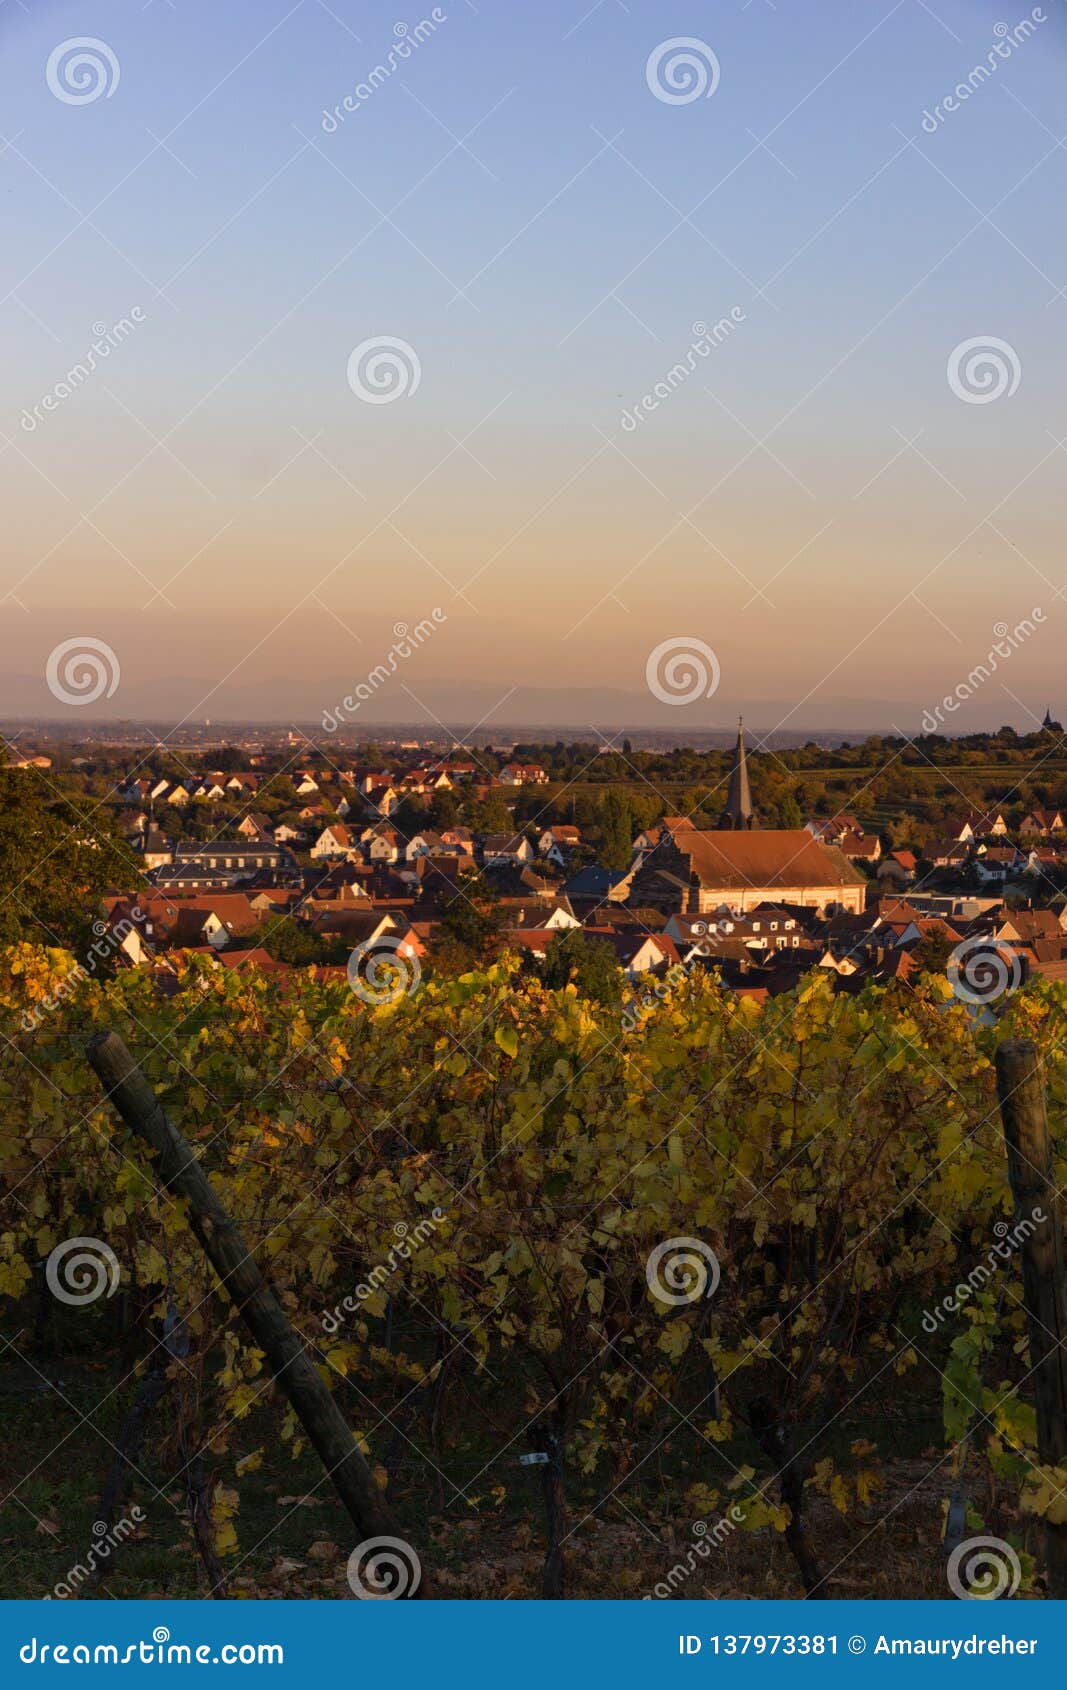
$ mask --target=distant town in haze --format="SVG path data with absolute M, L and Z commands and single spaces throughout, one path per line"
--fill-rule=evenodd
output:
M 78 812 L 115 845 L 109 880 L 98 891 L 117 966 L 150 970 L 165 991 L 197 957 L 216 967 L 280 973 L 299 967 L 341 981 L 354 951 L 383 946 L 437 974 L 461 972 L 510 953 L 523 971 L 595 982 L 634 1014 L 649 991 L 692 970 L 711 970 L 730 991 L 764 1002 L 819 969 L 843 992 L 947 966 L 956 950 L 984 948 L 1019 973 L 1067 979 L 1067 753 L 1050 705 L 1039 728 L 954 739 L 837 736 L 792 743 L 737 726 L 731 736 L 709 732 L 684 747 L 662 735 L 460 740 L 413 728 L 346 746 L 294 726 L 231 730 L 205 723 L 170 744 L 132 724 L 22 726 L 6 738 L 9 787 L 36 788 L 39 818 L 52 816 L 57 838 Z M 39 941 L 42 928 L 29 912 L 24 936 Z

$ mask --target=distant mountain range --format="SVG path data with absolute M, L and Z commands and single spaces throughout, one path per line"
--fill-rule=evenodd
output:
M 47 721 L 80 731 L 93 721 L 143 720 L 172 731 L 177 723 L 310 724 L 350 737 L 393 728 L 432 729 L 484 742 L 503 737 L 577 737 L 649 732 L 674 745 L 733 735 L 739 713 L 755 736 L 774 730 L 776 743 L 802 743 L 810 736 L 862 737 L 873 732 L 919 735 L 925 702 L 813 695 L 805 700 L 740 698 L 721 689 L 713 697 L 680 706 L 662 703 L 648 693 L 605 687 L 538 687 L 425 678 L 413 665 L 409 692 L 402 667 L 354 709 L 344 707 L 344 696 L 353 694 L 359 680 L 351 675 L 328 678 L 289 673 L 267 690 L 261 680 L 243 687 L 237 678 L 217 689 L 212 676 L 147 678 L 124 672 L 114 696 L 83 707 L 58 705 L 41 675 L 7 673 L 0 677 L 0 715 L 10 720 Z M 953 730 L 963 732 L 997 728 L 1004 720 L 1003 699 L 990 715 L 976 698 L 973 718 L 961 711 Z

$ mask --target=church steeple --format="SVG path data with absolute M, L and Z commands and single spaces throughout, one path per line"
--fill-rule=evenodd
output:
M 1055 725 L 1051 716 L 1051 706 L 1047 705 L 1046 714 L 1042 724 L 1043 729 L 1049 730 L 1054 729 Z
M 754 816 L 748 772 L 743 729 L 743 719 L 739 718 L 737 743 L 734 763 L 731 772 L 726 803 L 719 820 L 719 828 L 724 830 L 749 829 L 754 826 Z

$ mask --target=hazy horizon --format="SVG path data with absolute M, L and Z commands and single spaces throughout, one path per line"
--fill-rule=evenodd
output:
M 487 686 L 486 693 L 502 700 L 501 710 L 487 709 L 476 699 L 473 710 L 456 708 L 457 687 L 437 677 L 421 688 L 434 708 L 404 714 L 393 695 L 372 702 L 340 724 L 327 728 L 311 709 L 282 714 L 251 710 L 193 715 L 161 708 L 148 689 L 143 689 L 141 707 L 136 709 L 136 688 L 125 686 L 105 713 L 98 707 L 75 714 L 56 706 L 38 711 L 5 707 L 0 693 L 0 724 L 61 730 L 65 738 L 122 724 L 172 732 L 215 727 L 316 730 L 322 738 L 358 739 L 380 737 L 381 729 L 429 733 L 485 743 L 497 738 L 514 739 L 541 730 L 609 738 L 630 732 L 653 734 L 684 746 L 710 735 L 725 741 L 736 736 L 739 715 L 750 734 L 795 740 L 808 733 L 857 737 L 869 733 L 917 738 L 924 730 L 920 712 L 910 701 L 812 700 L 803 714 L 788 700 L 748 700 L 731 709 L 701 712 L 657 705 L 642 694 L 562 688 L 542 690 Z M 1061 719 L 1055 701 L 1033 701 L 1029 715 L 1012 702 L 1003 711 L 979 712 L 966 724 L 951 721 L 925 730 L 949 738 L 1013 727 L 1020 736 L 1037 731 L 1048 703 L 1056 720 Z M 303 683 L 306 694 L 315 691 L 314 683 Z M 24 677 L 27 691 L 32 677 Z

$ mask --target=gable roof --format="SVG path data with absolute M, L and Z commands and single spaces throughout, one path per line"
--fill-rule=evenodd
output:
M 691 875 L 703 886 L 718 888 L 782 887 L 787 888 L 822 888 L 866 885 L 865 877 L 853 868 L 839 849 L 818 843 L 805 828 L 766 830 L 685 830 L 673 835 L 673 849 L 688 860 Z
M 1021 943 L 1040 939 L 1060 939 L 1063 935 L 1058 918 L 1051 909 L 1007 911 L 996 933 L 997 938 L 1016 936 Z
M 592 898 L 601 897 L 627 879 L 629 870 L 608 869 L 595 863 L 584 867 L 564 883 L 563 892 L 567 897 Z

